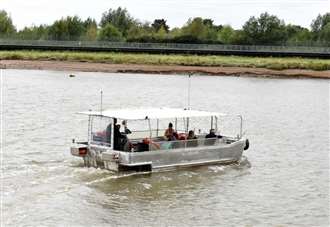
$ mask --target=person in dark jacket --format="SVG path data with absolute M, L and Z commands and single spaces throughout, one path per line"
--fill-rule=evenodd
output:
M 211 138 L 215 138 L 218 136 L 215 134 L 215 130 L 214 129 L 210 129 L 209 134 L 208 133 L 205 137 L 206 139 Z
M 124 129 L 123 133 L 127 135 L 127 134 L 131 134 L 132 133 L 130 129 L 129 130 L 127 126 L 127 122 L 128 121 L 124 120 L 123 119 L 122 124 L 124 128 Z
M 217 138 L 222 138 L 222 137 L 220 134 L 219 136 L 215 134 L 215 130 L 214 129 L 210 129 L 209 135 L 208 133 L 205 137 L 205 139 L 206 139 L 204 144 L 208 146 L 210 145 L 214 145 L 216 141 Z
M 125 139 L 126 141 L 127 139 L 126 135 L 123 135 L 120 131 L 120 124 L 116 124 L 114 128 L 114 150 L 122 150 L 122 145 Z

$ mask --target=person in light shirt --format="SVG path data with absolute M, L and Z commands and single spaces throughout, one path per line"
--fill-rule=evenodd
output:
M 173 128 L 173 124 L 171 123 L 169 123 L 168 127 L 165 131 L 164 136 L 166 140 L 171 141 L 176 140 L 176 136 L 175 138 L 176 132 Z

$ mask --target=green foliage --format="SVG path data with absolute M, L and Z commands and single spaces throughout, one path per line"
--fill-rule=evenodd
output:
M 205 40 L 207 35 L 207 26 L 203 24 L 203 19 L 199 17 L 193 19 L 189 19 L 186 25 L 182 28 L 183 34 L 183 36 L 190 37 L 191 37 L 192 41 L 194 40 L 198 42 L 202 42 L 202 40 Z
M 319 14 L 315 20 L 313 20 L 311 26 L 312 32 L 316 33 L 321 32 L 322 29 L 329 23 L 330 23 L 330 13 L 325 13 L 327 14 L 321 15 Z
M 86 18 L 88 19 L 83 23 L 84 25 L 85 31 L 86 31 L 84 36 L 83 39 L 89 41 L 96 41 L 97 39 L 98 28 L 97 27 L 97 23 L 94 19 L 90 18 Z
M 274 15 L 270 15 L 266 12 L 261 14 L 259 18 L 252 17 L 244 24 L 243 28 L 246 38 L 247 42 L 251 44 L 277 44 L 285 41 L 287 36 L 284 22 L 275 16 Z
M 204 20 L 200 17 L 197 17 L 193 19 L 189 19 L 185 26 L 182 29 L 182 34 L 180 37 L 176 37 L 176 38 L 179 42 L 198 43 L 207 43 L 211 42 L 216 41 L 217 37 L 217 32 L 215 28 L 213 26 L 213 21 L 208 19 Z
M 49 31 L 49 37 L 50 39 L 59 40 L 79 40 L 83 34 L 84 34 L 85 30 L 84 24 L 80 18 L 76 16 L 72 17 L 69 16 L 56 21 L 55 20 L 54 24 L 50 26 Z
M 109 23 L 116 27 L 125 37 L 130 27 L 137 23 L 130 15 L 127 10 L 127 9 L 119 7 L 116 10 L 110 9 L 106 12 L 103 13 L 101 20 L 100 25 L 102 28 L 106 26 Z
M 322 42 L 330 43 L 329 31 L 330 17 L 330 13 L 327 13 L 323 15 L 318 15 L 318 17 L 314 20 L 313 21 L 311 25 L 311 29 L 313 33 L 315 41 Z
M 42 40 L 47 39 L 48 33 L 48 27 L 44 25 L 42 25 L 38 26 L 26 27 L 25 28 L 17 33 L 16 36 L 18 39 L 27 40 Z
M 16 29 L 12 22 L 12 20 L 9 16 L 6 11 L 2 10 L 0 10 L 0 37 L 4 37 L 9 36 L 15 33 L 16 31 Z
M 227 25 L 226 26 L 222 26 L 224 27 L 218 32 L 218 39 L 221 43 L 226 44 L 232 44 L 234 39 L 236 35 L 235 31 L 231 26 Z
M 163 29 L 167 34 L 169 31 L 169 27 L 166 23 L 166 20 L 164 19 L 155 19 L 151 26 L 152 26 L 155 31 L 157 32 L 161 29 Z
M 88 18 L 84 21 L 76 16 L 63 18 L 54 22 L 53 24 L 27 27 L 17 32 L 13 24 L 11 19 L 5 11 L 0 10 L 0 38 L 34 40 L 73 40 L 96 41 L 96 40 L 109 41 L 144 42 L 175 43 L 194 43 L 243 45 L 247 44 L 260 45 L 307 45 L 330 46 L 330 12 L 319 16 L 312 22 L 310 30 L 296 25 L 285 25 L 284 21 L 273 15 L 267 13 L 263 13 L 258 17 L 251 17 L 244 25 L 242 29 L 234 29 L 228 25 L 224 26 L 215 24 L 212 19 L 198 17 L 189 19 L 183 27 L 170 29 L 165 19 L 155 19 L 151 25 L 148 21 L 143 23 L 138 21 L 131 16 L 125 8 L 120 7 L 116 9 L 110 9 L 103 13 L 99 26 L 94 18 Z
M 123 41 L 123 38 L 121 32 L 114 26 L 110 23 L 109 23 L 102 27 L 101 29 L 98 38 L 101 41 Z
M 319 39 L 326 42 L 330 42 L 330 23 L 327 23 L 322 29 L 320 32 L 319 37 Z
M 286 26 L 287 39 L 286 43 L 290 45 L 295 45 L 300 46 L 305 45 L 309 45 L 310 42 L 312 38 L 312 33 L 307 29 L 300 26 L 292 25 L 290 24 Z
M 168 36 L 167 37 L 167 33 L 166 28 L 165 29 L 162 25 L 158 30 L 154 36 L 155 36 L 156 40 L 166 40 Z

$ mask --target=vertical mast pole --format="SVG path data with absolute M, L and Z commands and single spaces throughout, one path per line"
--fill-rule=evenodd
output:
M 103 101 L 103 92 L 101 89 L 100 96 L 101 94 L 100 101 L 100 113 L 102 116 L 102 111 L 103 107 L 102 109 Z
M 189 73 L 188 76 L 188 107 L 187 107 L 189 111 L 190 107 L 190 96 L 191 82 L 191 77 L 192 73 Z
M 191 109 L 190 104 L 190 95 L 191 91 L 190 93 L 191 87 L 191 79 L 192 73 L 189 73 L 188 76 L 188 104 L 187 109 L 189 110 Z M 189 117 L 187 118 L 186 127 L 186 133 L 188 133 L 189 127 Z

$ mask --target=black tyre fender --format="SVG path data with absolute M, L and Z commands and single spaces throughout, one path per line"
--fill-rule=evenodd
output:
M 244 150 L 247 150 L 249 147 L 249 140 L 247 139 L 246 138 Z

